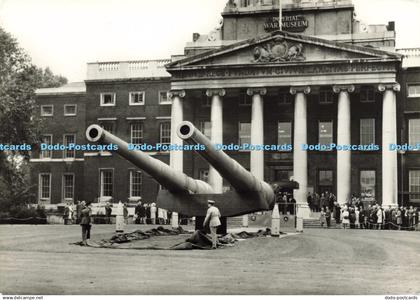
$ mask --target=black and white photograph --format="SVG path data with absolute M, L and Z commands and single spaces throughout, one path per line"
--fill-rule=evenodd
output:
M 287 300 L 294 296 L 305 299 L 329 296 L 392 300 L 418 300 L 420 289 L 420 0 L 26 0 L 0 0 L 0 295 L 3 300 L 86 299 L 109 295 L 110 299 L 127 297 L 199 295 L 239 296 L 276 295 Z

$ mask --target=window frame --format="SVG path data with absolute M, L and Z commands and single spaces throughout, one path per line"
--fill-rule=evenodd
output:
M 409 197 L 410 201 L 416 202 L 420 202 L 420 169 L 409 169 L 408 172 L 408 183 Z M 413 185 L 412 183 L 412 179 L 411 174 L 414 173 L 418 173 L 417 182 L 418 180 L 419 184 Z M 411 187 L 416 186 L 419 191 L 413 191 Z M 418 194 L 418 195 L 414 197 L 418 197 L 417 198 L 413 198 L 414 195 L 411 194 L 414 193 Z
M 40 150 L 40 159 L 52 159 L 52 150 Z M 44 139 L 44 137 L 50 137 L 50 143 L 48 143 L 48 145 L 52 145 L 53 143 L 53 135 L 51 134 L 43 134 L 42 137 L 42 143 L 45 144 Z M 47 155 L 46 157 L 45 153 L 49 153 L 48 157 Z
M 64 107 L 64 116 L 77 116 L 77 104 L 65 104 Z M 75 108 L 74 113 L 66 113 L 66 108 L 68 107 L 73 107 Z
M 407 86 L 407 98 L 420 98 L 420 83 L 408 83 Z M 419 93 L 417 94 L 410 94 L 410 88 L 411 86 L 415 86 L 417 87 L 416 90 L 418 87 Z
M 100 199 L 109 199 L 113 197 L 114 195 L 114 169 L 112 168 L 99 168 L 99 183 L 100 187 L 99 191 Z M 103 172 L 107 172 L 105 171 L 110 171 L 112 175 L 111 190 L 111 196 L 107 195 L 104 195 L 104 181 Z
M 114 92 L 104 92 L 100 93 L 100 106 L 103 107 L 109 107 L 116 106 L 116 93 Z M 108 104 L 104 103 L 104 97 L 107 95 L 111 95 L 113 100 L 113 102 Z
M 240 146 L 245 144 L 247 143 L 243 143 L 242 144 L 241 139 L 248 138 L 248 136 L 242 137 L 241 136 L 241 124 L 249 124 L 250 129 L 249 131 L 249 140 L 248 144 L 251 144 L 251 122 L 238 122 L 238 145 Z
M 132 106 L 141 106 L 145 105 L 146 99 L 146 92 L 144 91 L 130 91 L 129 94 L 129 105 Z M 142 95 L 142 101 L 137 103 L 138 102 L 133 102 L 133 96 L 136 95 Z
M 49 104 L 47 105 L 41 105 L 40 108 L 40 115 L 43 117 L 50 117 L 54 116 L 54 106 L 53 104 Z M 47 107 L 51 107 L 51 112 L 50 114 L 46 114 L 43 109 Z
M 70 150 L 67 149 L 63 150 L 63 158 L 66 159 L 75 159 L 76 157 L 76 150 Z M 65 146 L 69 145 L 68 144 L 66 140 L 66 137 L 69 136 L 73 136 L 73 143 L 76 144 L 76 134 L 70 133 L 68 134 L 63 134 L 63 145 Z M 68 153 L 73 153 L 73 156 L 69 156 Z
M 135 122 L 131 122 L 130 125 L 130 143 L 134 145 L 136 145 L 143 144 L 144 140 L 144 122 L 137 121 Z M 133 128 L 133 126 L 137 125 L 140 125 L 141 127 L 141 137 L 134 137 L 133 134 L 134 131 Z M 141 143 L 134 143 L 133 139 L 135 138 L 137 139 L 141 139 Z M 135 130 L 138 132 L 140 132 L 140 130 Z
M 159 127 L 159 143 L 163 145 L 170 145 L 171 141 L 171 127 L 172 125 L 170 121 L 166 121 L 168 122 L 160 122 Z M 163 126 L 165 125 L 169 125 L 169 136 L 167 136 L 163 137 L 162 133 L 164 132 L 162 131 L 168 131 L 168 128 L 164 129 Z M 169 142 L 162 142 L 162 138 L 169 139 Z
M 360 118 L 359 123 L 359 139 L 360 145 L 365 145 L 376 144 L 376 119 L 374 118 Z M 369 143 L 363 143 L 363 136 L 365 136 L 368 134 L 362 132 L 362 121 L 365 120 L 373 120 L 373 128 L 372 126 L 373 132 L 369 133 L 370 134 L 374 133 L 373 134 L 373 142 Z
M 44 172 L 38 174 L 38 197 L 39 201 L 51 201 L 51 196 L 52 178 L 52 174 L 50 173 L 44 173 Z M 43 192 L 42 180 L 42 176 L 43 176 L 46 175 L 49 177 L 49 181 L 48 192 L 49 196 L 48 198 L 42 197 Z
M 362 172 L 373 172 L 375 176 L 374 179 L 375 179 L 374 186 L 374 191 L 373 200 L 376 200 L 377 196 L 378 181 L 377 174 L 377 170 L 375 169 L 360 169 L 359 172 L 359 181 L 360 195 L 362 198 Z
M 143 175 L 142 171 L 133 169 L 130 169 L 129 172 L 129 198 L 138 200 L 142 198 L 143 186 Z M 134 196 L 133 193 L 133 173 L 140 174 L 140 183 L 135 183 L 140 185 L 139 192 L 140 195 L 138 196 Z
M 74 190 L 75 192 L 75 174 L 73 173 L 63 173 L 62 176 L 62 197 L 63 201 L 74 201 L 75 195 Z M 72 176 L 72 198 L 66 198 L 65 183 L 65 176 Z
M 375 103 L 376 101 L 376 93 L 374 88 L 372 87 L 362 87 L 359 92 L 359 99 L 360 103 Z M 369 93 L 371 92 L 372 94 L 372 98 L 369 98 Z M 365 93 L 365 97 L 361 96 Z
M 408 141 L 409 145 L 415 145 L 420 144 L 420 132 L 414 133 L 416 132 L 412 132 L 412 128 L 411 121 L 415 121 L 419 122 L 418 126 L 420 127 L 420 118 L 411 118 L 409 119 L 408 120 Z M 412 138 L 412 134 L 417 134 L 418 136 L 418 141 L 413 141 Z
M 210 140 L 211 140 L 212 125 L 211 121 L 207 120 L 200 120 L 199 123 L 199 128 L 200 132 Z M 206 129 L 206 123 L 210 125 L 210 128 L 208 129 Z M 206 131 L 209 130 L 209 135 L 206 134 Z
M 288 145 L 292 145 L 293 141 L 293 125 L 291 121 L 278 121 L 277 124 L 278 124 L 277 129 L 277 143 L 278 145 L 282 145 L 286 144 Z M 290 127 L 290 135 L 289 142 L 285 143 L 281 143 L 280 140 L 280 124 L 288 124 Z
M 334 92 L 331 90 L 324 89 L 320 89 L 318 96 L 318 101 L 319 105 L 330 105 L 334 104 Z
M 318 143 L 321 145 L 325 145 L 329 146 L 330 144 L 334 143 L 334 121 L 332 120 L 318 120 Z M 321 123 L 331 123 L 331 141 L 329 143 L 325 144 L 326 143 L 321 143 L 321 134 L 320 129 L 321 131 Z
M 252 96 L 249 96 L 246 92 L 239 97 L 239 99 L 238 106 L 243 107 L 252 107 Z
M 164 90 L 159 90 L 158 93 L 159 105 L 171 105 L 172 103 L 172 101 L 169 96 L 169 92 Z M 161 93 L 162 95 L 162 93 L 166 93 L 166 99 L 167 99 L 166 101 L 162 101 Z

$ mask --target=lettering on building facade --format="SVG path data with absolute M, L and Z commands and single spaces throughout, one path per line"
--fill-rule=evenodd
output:
M 308 20 L 302 15 L 294 15 L 292 16 L 283 16 L 282 19 L 282 29 L 286 31 L 293 32 L 303 32 L 308 28 L 309 24 Z M 264 30 L 267 32 L 271 32 L 277 30 L 279 30 L 279 18 L 277 17 L 269 17 L 271 18 L 267 18 L 266 22 L 264 24 Z
M 338 74 L 359 73 L 396 72 L 395 65 L 392 63 L 375 63 L 361 62 L 359 63 L 347 64 L 343 63 L 339 64 L 330 64 L 298 65 L 259 66 L 234 66 L 210 69 L 209 68 L 203 69 L 185 70 L 171 72 L 174 80 L 205 79 L 224 78 L 258 77 L 285 76 L 317 75 L 324 74 Z

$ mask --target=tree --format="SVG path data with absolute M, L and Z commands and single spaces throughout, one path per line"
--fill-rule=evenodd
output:
M 67 79 L 61 76 L 54 75 L 49 68 L 43 69 L 33 65 L 29 56 L 19 46 L 16 40 L 10 34 L 6 32 L 0 26 L 0 144 L 7 145 L 23 145 L 21 144 L 34 145 L 39 141 L 41 124 L 40 120 L 35 117 L 36 104 L 35 103 L 35 89 L 45 87 L 57 87 L 67 83 Z M 27 150 L 0 151 L 0 201 L 17 205 L 22 202 L 27 202 L 30 197 L 29 190 L 25 185 L 26 184 L 29 170 L 24 166 L 30 154 Z

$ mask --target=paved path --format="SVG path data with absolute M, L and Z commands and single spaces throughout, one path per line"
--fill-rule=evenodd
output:
M 210 251 L 171 251 L 98 249 L 76 246 L 68 244 L 80 240 L 80 226 L 49 225 L 45 226 L 0 225 L 0 293 L 7 294 L 282 294 L 420 294 L 420 232 L 341 230 L 329 230 L 313 229 L 301 234 L 280 239 L 270 238 L 257 238 L 240 242 L 234 247 Z M 96 225 L 91 239 L 110 237 L 114 228 L 108 225 Z M 170 237 L 174 241 L 185 237 Z

